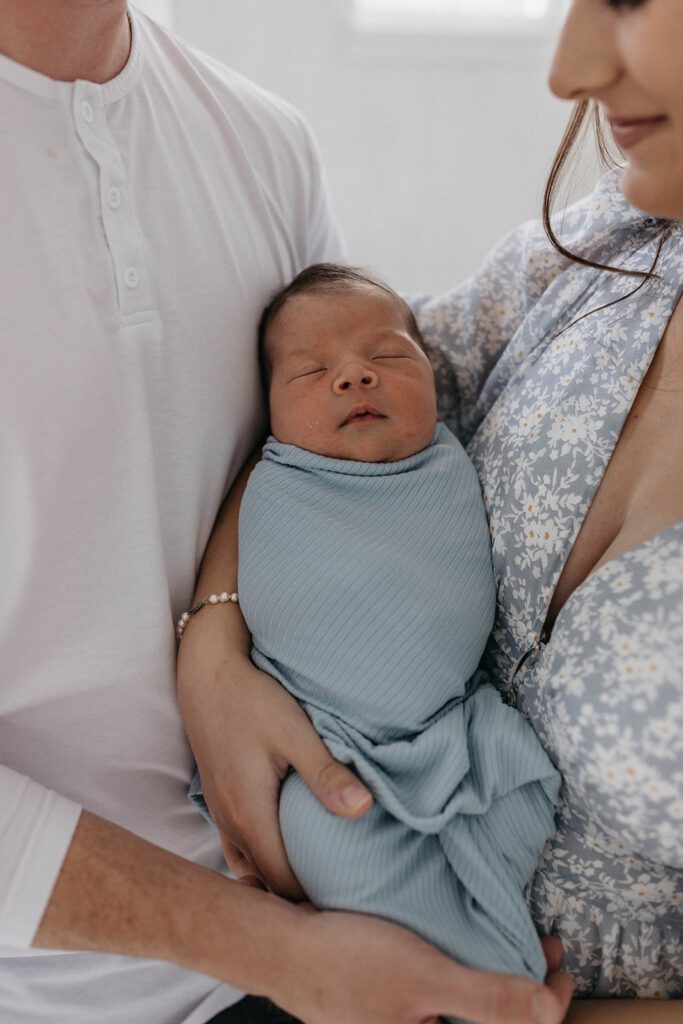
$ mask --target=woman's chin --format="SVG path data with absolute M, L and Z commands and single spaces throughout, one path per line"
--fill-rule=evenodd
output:
M 662 174 L 657 174 L 630 161 L 626 166 L 622 179 L 621 186 L 624 194 L 629 203 L 650 216 L 673 220 L 683 219 L 683 167 L 679 175 L 675 175 L 672 170 Z

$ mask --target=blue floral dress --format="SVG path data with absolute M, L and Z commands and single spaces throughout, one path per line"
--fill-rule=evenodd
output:
M 528 896 L 540 933 L 560 935 L 565 947 L 565 965 L 577 983 L 578 995 L 599 997 L 683 998 L 683 521 L 595 571 L 574 592 L 558 614 L 549 642 L 541 636 L 552 594 L 603 475 L 627 415 L 683 288 L 683 226 L 676 226 L 660 257 L 657 277 L 627 298 L 639 281 L 569 263 L 550 247 L 539 224 L 531 223 L 510 234 L 489 257 L 480 274 L 443 298 L 416 300 L 415 309 L 434 362 L 444 419 L 466 444 L 479 474 L 491 527 L 498 613 L 483 663 L 508 700 L 525 712 L 565 780 L 558 832 L 548 843 Z M 623 268 L 648 270 L 654 258 L 662 224 L 628 206 L 620 190 L 620 171 L 607 174 L 592 196 L 566 211 L 559 226 L 568 249 Z

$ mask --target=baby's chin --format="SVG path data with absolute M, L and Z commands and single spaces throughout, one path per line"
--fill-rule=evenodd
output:
M 358 437 L 345 436 L 335 438 L 326 443 L 312 442 L 309 438 L 290 439 L 286 442 L 323 457 L 349 461 L 373 463 L 388 463 L 397 462 L 416 454 L 428 446 L 432 440 L 433 430 L 427 438 L 423 435 L 412 438 L 388 438 L 377 436 L 369 436 L 371 427 L 359 428 L 368 433 Z
M 332 455 L 334 457 L 351 461 L 374 463 L 391 463 L 400 461 L 408 458 L 427 447 L 429 440 L 425 443 L 416 442 L 411 445 L 381 447 L 370 451 L 366 446 L 352 446 L 345 450 L 344 454 Z

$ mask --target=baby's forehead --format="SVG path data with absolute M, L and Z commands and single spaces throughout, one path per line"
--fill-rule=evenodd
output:
M 302 343 L 302 331 L 310 327 L 314 338 L 319 327 L 334 327 L 341 324 L 360 325 L 366 323 L 380 331 L 403 331 L 407 327 L 405 313 L 400 298 L 369 282 L 351 284 L 340 287 L 320 287 L 300 292 L 288 297 L 269 326 L 268 341 L 272 351 L 272 341 L 277 341 L 276 349 L 280 354 Z
M 286 310 L 292 316 L 309 314 L 312 307 L 334 316 L 340 307 L 345 306 L 360 310 L 383 309 L 401 311 L 401 299 L 390 291 L 370 282 L 353 281 L 349 282 L 321 283 L 289 296 L 281 307 L 280 314 Z

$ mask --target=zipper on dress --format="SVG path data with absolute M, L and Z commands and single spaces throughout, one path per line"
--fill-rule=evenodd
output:
M 503 695 L 503 699 L 505 703 L 512 707 L 517 707 L 517 696 L 513 685 L 516 678 L 522 668 L 531 657 L 533 664 L 537 661 L 543 647 L 547 641 L 547 636 L 544 629 L 541 634 L 534 634 L 534 644 L 518 658 L 513 667 L 509 680 L 508 686 Z

